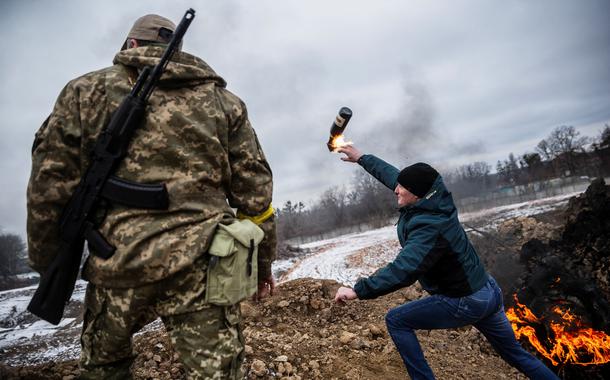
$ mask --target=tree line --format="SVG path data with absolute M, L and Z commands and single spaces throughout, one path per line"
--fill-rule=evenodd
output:
M 491 191 L 508 186 L 518 186 L 560 177 L 583 176 L 593 177 L 610 175 L 610 125 L 605 125 L 599 136 L 592 138 L 583 136 L 572 126 L 560 126 L 554 129 L 547 138 L 541 140 L 533 150 L 517 156 L 510 152 L 507 159 L 497 161 L 496 172 L 492 174 L 492 166 L 485 162 L 475 162 L 458 167 L 442 174 L 445 182 L 456 200 Z M 365 172 L 359 171 L 347 190 L 344 186 L 327 189 L 309 208 L 302 202 L 287 201 L 276 213 L 278 224 L 278 236 L 280 241 L 297 237 L 318 235 L 338 228 L 366 223 L 375 226 L 382 226 L 387 224 L 391 217 L 395 217 L 396 203 L 394 194 Z
M 282 208 L 276 210 L 278 234 L 279 240 L 284 240 L 299 236 L 310 236 L 321 235 L 341 227 L 352 226 L 365 223 L 378 227 L 385 225 L 389 218 L 393 217 L 396 211 L 394 194 L 375 179 L 366 173 L 359 171 L 351 184 L 351 191 L 343 187 L 333 187 L 325 191 L 313 205 L 307 208 L 303 202 L 286 201 Z
M 502 187 L 523 185 L 558 178 L 576 176 L 583 176 L 594 177 L 610 175 L 610 125 L 605 125 L 599 136 L 592 138 L 582 135 L 572 126 L 561 126 L 554 129 L 547 138 L 541 140 L 532 151 L 516 156 L 511 152 L 505 160 L 498 160 L 495 167 L 496 172 L 491 174 L 492 166 L 484 162 L 477 162 L 459 167 L 453 171 L 444 174 L 445 182 L 451 185 L 451 190 L 455 198 L 459 199 L 483 192 L 488 192 Z

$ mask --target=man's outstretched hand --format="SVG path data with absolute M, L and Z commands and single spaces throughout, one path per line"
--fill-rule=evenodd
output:
M 357 162 L 363 154 L 359 149 L 352 145 L 347 145 L 336 149 L 336 152 L 340 153 L 344 153 L 346 155 L 345 157 L 341 157 L 341 160 L 348 162 Z
M 349 300 L 359 299 L 356 293 L 352 288 L 344 287 L 340 287 L 337 291 L 333 301 L 336 303 L 344 303 Z

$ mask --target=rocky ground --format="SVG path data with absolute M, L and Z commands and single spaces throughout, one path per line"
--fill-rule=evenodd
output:
M 247 342 L 244 368 L 248 379 L 383 379 L 407 378 L 404 367 L 387 333 L 383 318 L 389 308 L 423 296 L 423 292 L 415 286 L 376 300 L 352 302 L 346 305 L 335 305 L 331 299 L 340 284 L 326 280 L 300 279 L 281 284 L 276 295 L 260 303 L 245 302 L 241 305 L 244 316 L 244 334 Z M 426 356 L 439 379 L 525 379 L 496 355 L 482 336 L 475 329 L 465 329 L 420 332 L 419 336 Z M 165 332 L 161 329 L 143 334 L 135 339 L 136 358 L 134 372 L 136 379 L 178 379 L 185 378 L 183 369 L 172 352 Z M 0 379 L 74 379 L 78 376 L 77 362 L 70 361 L 30 367 L 0 367 Z

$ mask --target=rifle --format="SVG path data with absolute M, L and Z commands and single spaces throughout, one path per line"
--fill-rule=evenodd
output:
M 60 218 L 59 233 L 61 240 L 60 247 L 51 264 L 41 276 L 39 285 L 27 308 L 32 313 L 53 324 L 58 324 L 63 316 L 64 308 L 73 293 L 80 266 L 85 239 L 92 253 L 104 259 L 110 258 L 115 253 L 115 247 L 108 243 L 95 226 L 96 213 L 101 205 L 109 201 L 132 207 L 163 210 L 169 208 L 169 198 L 165 184 L 140 184 L 124 180 L 112 175 L 126 155 L 135 130 L 143 124 L 149 97 L 174 53 L 178 49 L 182 39 L 194 17 L 195 11 L 189 8 L 174 32 L 168 45 L 158 64 L 153 69 L 146 67 L 142 70 L 130 93 L 126 96 L 112 116 L 108 125 L 100 134 L 96 141 L 89 166 L 64 208 Z

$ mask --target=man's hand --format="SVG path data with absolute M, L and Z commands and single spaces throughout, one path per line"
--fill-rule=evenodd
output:
M 361 151 L 352 145 L 347 145 L 336 149 L 336 152 L 340 153 L 344 153 L 346 155 L 345 157 L 341 157 L 341 160 L 348 162 L 357 162 L 363 154 Z
M 258 285 L 258 292 L 252 296 L 253 301 L 258 301 L 267 297 L 268 296 L 273 296 L 276 283 L 275 278 L 271 275 L 264 279 L 260 279 Z
M 337 291 L 337 292 L 334 298 L 334 302 L 337 303 L 344 303 L 349 300 L 359 299 L 356 293 L 352 288 L 344 287 L 340 287 Z

